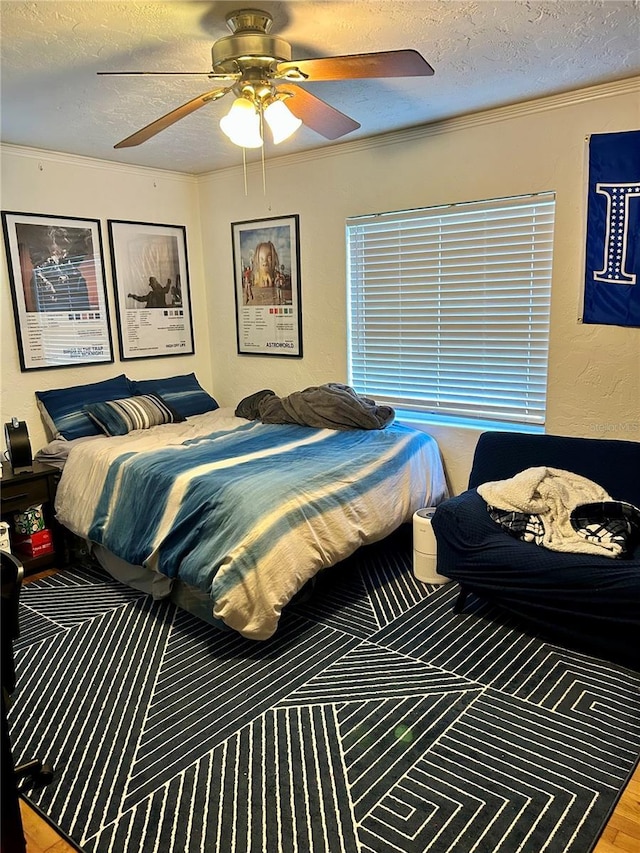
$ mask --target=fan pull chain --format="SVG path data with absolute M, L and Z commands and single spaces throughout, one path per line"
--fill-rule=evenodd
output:
M 245 197 L 248 196 L 247 177 L 246 151 L 246 150 L 243 146 L 242 150 L 243 158 L 243 169 L 244 189 Z
M 262 107 L 262 103 L 260 103 L 259 115 L 260 117 L 260 134 L 263 141 L 261 148 L 261 164 L 262 168 L 263 190 L 263 196 L 266 196 L 266 180 L 265 169 L 264 146 L 264 112 Z

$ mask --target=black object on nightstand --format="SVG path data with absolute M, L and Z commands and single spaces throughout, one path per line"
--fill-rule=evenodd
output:
M 11 537 L 11 548 L 23 563 L 25 574 L 28 575 L 55 566 L 60 569 L 66 562 L 66 544 L 62 529 L 55 519 L 54 510 L 56 491 L 61 474 L 57 468 L 34 461 L 31 471 L 14 475 L 10 464 L 2 462 L 2 479 L 0 485 L 0 508 L 2 520 L 8 523 Z M 46 528 L 52 532 L 53 552 L 32 556 L 15 542 L 14 515 L 41 504 Z

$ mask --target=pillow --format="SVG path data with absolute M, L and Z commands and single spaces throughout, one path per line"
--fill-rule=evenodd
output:
M 216 400 L 207 393 L 200 385 L 193 372 L 191 374 L 159 379 L 136 381 L 132 382 L 132 389 L 134 394 L 155 394 L 159 395 L 183 416 L 186 417 L 216 410 L 219 406 Z
M 35 392 L 38 405 L 45 425 L 53 438 L 75 439 L 80 437 L 100 435 L 102 433 L 84 410 L 88 404 L 126 397 L 133 393 L 126 375 L 122 374 L 114 378 L 95 383 L 52 390 Z
M 184 421 L 185 419 L 160 397 L 156 395 L 149 394 L 90 404 L 84 408 L 86 412 L 100 429 L 109 436 L 115 436 L 124 435 L 134 430 L 148 429 L 154 426 Z

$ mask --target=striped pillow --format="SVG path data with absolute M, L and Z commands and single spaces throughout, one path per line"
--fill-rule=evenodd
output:
M 149 394 L 91 404 L 85 407 L 84 411 L 107 436 L 125 435 L 133 430 L 148 429 L 153 426 L 184 421 L 184 417 L 177 412 L 174 408 L 159 396 L 154 394 Z

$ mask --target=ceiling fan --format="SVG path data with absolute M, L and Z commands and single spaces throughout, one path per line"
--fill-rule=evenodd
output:
M 102 75 L 205 74 L 208 78 L 219 82 L 219 87 L 203 93 L 142 128 L 115 145 L 116 149 L 139 145 L 191 113 L 231 92 L 236 96 L 229 114 L 220 121 L 221 127 L 233 142 L 244 147 L 259 147 L 262 143 L 262 117 L 272 129 L 275 143 L 284 140 L 303 123 L 327 139 L 334 140 L 359 128 L 359 123 L 303 88 L 301 84 L 322 81 L 419 76 L 431 76 L 435 71 L 418 52 L 412 49 L 298 60 L 292 60 L 291 46 L 280 37 L 269 35 L 274 18 L 267 12 L 255 9 L 242 9 L 226 15 L 226 23 L 233 34 L 219 39 L 212 45 L 212 71 L 205 72 L 97 72 Z

